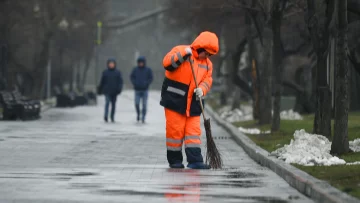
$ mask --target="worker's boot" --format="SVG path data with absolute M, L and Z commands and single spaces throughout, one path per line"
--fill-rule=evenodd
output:
M 211 167 L 209 165 L 205 164 L 202 162 L 197 162 L 193 163 L 190 163 L 186 166 L 189 168 L 194 169 L 210 169 Z
M 171 167 L 169 168 L 175 168 L 180 169 L 184 168 L 184 165 L 181 163 L 174 163 L 176 164 L 172 164 L 168 165 Z

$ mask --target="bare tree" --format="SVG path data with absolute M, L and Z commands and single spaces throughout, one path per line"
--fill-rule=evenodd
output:
M 281 48 L 282 44 L 281 39 L 281 29 L 283 16 L 285 8 L 286 8 L 287 0 L 275 0 L 273 3 L 271 13 L 271 18 L 272 18 L 271 22 L 273 41 L 273 48 L 272 52 L 273 56 L 272 65 L 272 69 L 274 76 L 274 97 L 273 112 L 272 126 L 271 128 L 272 132 L 278 131 L 280 128 L 280 107 L 281 103 L 282 81 L 282 74 L 281 61 L 282 57 L 281 55 L 282 51 Z
M 348 129 L 348 124 L 349 102 L 349 68 L 347 60 L 347 33 L 348 29 L 347 10 L 347 0 L 342 0 L 337 2 L 337 13 L 336 11 L 338 21 L 337 26 L 337 33 L 336 64 L 336 68 L 335 72 L 336 78 L 335 105 L 335 115 L 334 134 L 333 141 L 331 147 L 331 153 L 340 155 L 349 152 Z
M 317 65 L 313 72 L 316 77 L 316 109 L 314 121 L 314 127 L 313 129 L 314 133 L 323 135 L 327 137 L 331 137 L 331 102 L 329 102 L 331 97 L 331 93 L 327 81 L 327 58 L 328 48 L 330 36 L 330 32 L 329 28 L 333 22 L 334 0 L 324 1 L 317 1 L 307 0 L 308 8 L 308 18 L 307 20 L 313 46 L 315 52 L 317 57 Z
M 282 23 L 285 17 L 287 18 L 303 12 L 302 10 L 303 6 L 300 1 L 284 0 L 277 0 L 275 1 L 251 1 L 253 6 L 252 9 L 245 8 L 252 18 L 254 26 L 255 26 L 265 55 L 265 61 L 259 72 L 260 76 L 260 111 L 259 120 L 260 124 L 270 124 L 272 120 L 272 131 L 277 131 L 280 127 L 280 112 L 282 89 L 285 86 L 296 89 L 297 85 L 290 81 L 283 81 L 283 74 L 282 63 L 284 59 L 298 53 L 301 46 L 290 49 L 285 49 L 284 44 L 284 40 L 281 33 L 289 23 L 285 27 Z M 274 104 L 271 105 L 272 92 L 274 92 Z M 271 113 L 272 107 L 274 111 L 272 118 Z M 299 22 L 293 21 L 292 23 L 297 23 Z M 271 66 L 266 65 L 271 63 Z
M 67 0 L 30 0 L 26 1 L 16 0 L 2 0 L 0 3 L 0 34 L 1 44 L 5 44 L 8 48 L 8 71 L 6 75 L 8 89 L 12 90 L 16 87 L 21 90 L 27 95 L 36 98 L 42 98 L 45 86 L 46 68 L 47 64 L 51 60 L 54 66 L 53 71 L 53 79 L 62 83 L 66 82 L 68 79 L 69 68 L 67 59 L 69 54 L 76 55 L 77 62 L 84 64 L 83 60 L 90 60 L 94 47 L 94 43 L 96 26 L 96 22 L 103 19 L 105 14 L 105 0 L 79 0 L 75 1 Z
M 254 110 L 259 109 L 259 113 L 254 112 L 259 118 L 259 124 L 270 124 L 272 120 L 271 112 L 272 108 L 272 96 L 273 82 L 275 82 L 275 102 L 274 131 L 279 129 L 280 119 L 279 120 L 281 90 L 284 85 L 302 91 L 304 91 L 291 81 L 287 80 L 282 83 L 282 61 L 286 58 L 298 53 L 300 48 L 308 43 L 304 43 L 297 47 L 287 46 L 289 41 L 284 41 L 281 34 L 285 26 L 288 26 L 290 21 L 284 18 L 295 16 L 297 20 L 290 23 L 299 23 L 302 19 L 299 14 L 303 14 L 303 8 L 300 0 L 281 0 L 273 1 L 261 0 L 257 1 L 245 0 L 237 1 L 233 0 L 221 1 L 196 1 L 196 3 L 180 1 L 181 0 L 170 0 L 169 4 L 171 12 L 170 18 L 175 20 L 174 27 L 186 27 L 189 29 L 201 30 L 210 28 L 216 30 L 220 27 L 225 33 L 229 32 L 238 33 L 232 35 L 222 35 L 227 43 L 226 50 L 232 56 L 230 61 L 227 65 L 231 64 L 230 72 L 232 76 L 232 83 L 248 94 L 253 96 L 253 92 L 246 83 L 251 82 L 250 74 L 252 60 L 256 62 L 256 66 L 258 79 L 254 85 L 259 84 L 259 108 L 254 108 Z M 249 67 L 242 71 L 244 77 L 240 77 L 238 69 L 240 55 L 245 51 L 246 44 L 248 46 L 249 60 Z M 281 25 L 283 20 L 288 23 L 285 25 Z M 245 31 L 238 32 L 241 29 Z M 255 48 L 260 45 L 259 49 Z M 275 80 L 271 79 L 276 76 Z
M 64 81 L 71 84 L 71 83 L 76 81 L 76 85 L 70 85 L 78 88 L 78 90 L 83 91 L 93 54 L 95 46 L 96 32 L 96 24 L 98 20 L 103 20 L 105 17 L 105 1 L 101 0 L 94 0 L 90 1 L 86 0 L 80 0 L 76 1 L 66 1 L 66 6 L 64 9 L 64 13 L 69 24 L 68 30 L 67 28 L 65 32 L 59 32 L 56 38 L 57 44 L 56 48 L 65 54 L 70 56 L 71 60 L 61 64 L 62 68 L 58 66 L 60 70 L 65 71 L 69 74 L 66 78 L 61 78 L 61 84 L 57 85 L 63 85 Z M 73 71 L 65 69 L 71 69 L 74 62 L 78 65 L 75 68 L 77 73 L 76 76 L 77 80 L 71 80 Z M 103 33 L 103 41 L 105 41 L 109 33 L 105 30 Z

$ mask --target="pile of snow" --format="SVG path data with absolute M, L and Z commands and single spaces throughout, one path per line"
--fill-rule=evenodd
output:
M 245 115 L 249 114 L 252 115 L 253 113 L 253 107 L 250 105 L 241 105 L 240 109 L 244 112 Z
M 283 120 L 303 120 L 303 118 L 298 112 L 294 112 L 292 109 L 287 111 L 282 111 L 280 114 L 280 118 Z
M 354 141 L 351 141 L 349 142 L 349 146 L 351 149 L 352 150 L 355 152 L 360 152 L 360 138 L 357 138 L 359 139 L 355 139 Z
M 244 114 L 243 113 L 240 109 L 235 109 L 231 111 L 226 111 L 221 114 L 220 113 L 220 117 L 224 119 L 229 122 L 236 122 L 241 120 Z
M 326 137 L 319 135 L 306 133 L 305 130 L 297 130 L 294 134 L 294 138 L 289 145 L 285 145 L 284 147 L 280 148 L 273 152 L 271 154 L 288 163 L 294 163 L 307 166 L 322 165 L 328 166 L 333 165 L 339 165 L 347 163 L 344 160 L 330 154 L 331 143 Z
M 225 106 L 219 110 L 219 114 L 221 118 L 229 122 L 237 122 L 241 121 L 252 120 L 253 119 L 251 114 L 244 114 L 244 112 L 242 110 L 238 109 L 231 110 L 231 107 L 229 106 Z
M 355 161 L 357 162 L 347 163 L 345 164 L 347 165 L 360 165 L 360 161 Z
M 240 132 L 247 134 L 270 134 L 270 133 L 269 129 L 268 131 L 262 131 L 256 128 L 246 128 L 240 127 L 238 128 Z

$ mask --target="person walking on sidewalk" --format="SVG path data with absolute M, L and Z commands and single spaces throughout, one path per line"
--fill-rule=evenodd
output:
M 121 73 L 116 67 L 116 63 L 115 59 L 108 59 L 107 64 L 107 69 L 103 71 L 99 87 L 99 91 L 103 94 L 105 95 L 105 107 L 104 118 L 105 122 L 108 122 L 108 116 L 109 106 L 111 103 L 111 109 L 110 118 L 112 122 L 115 122 L 114 118 L 115 116 L 116 102 L 117 96 L 121 93 L 123 85 L 123 81 Z
M 148 92 L 149 87 L 153 80 L 153 76 L 152 71 L 149 67 L 146 66 L 146 58 L 142 56 L 137 59 L 137 67 L 134 68 L 130 76 L 131 81 L 133 85 L 135 92 L 135 105 L 137 116 L 137 121 L 140 122 L 140 118 L 143 124 L 144 122 L 145 124 L 145 119 L 147 110 L 147 106 Z M 140 103 L 142 103 L 142 110 L 140 110 Z M 141 114 L 141 118 L 140 117 L 140 112 Z
M 182 144 L 185 143 L 185 151 L 187 158 L 188 168 L 197 169 L 209 169 L 210 167 L 204 163 L 200 146 L 201 142 L 200 137 L 201 133 L 200 122 L 201 108 L 199 103 L 199 99 L 208 93 L 212 85 L 212 74 L 213 68 L 209 56 L 217 54 L 219 50 L 218 37 L 213 33 L 205 31 L 201 33 L 194 41 L 191 45 L 180 45 L 173 48 L 163 59 L 163 65 L 165 69 L 165 78 L 163 82 L 161 93 L 161 99 L 160 104 L 165 108 L 166 126 L 166 135 L 167 157 L 170 168 L 184 168 L 182 152 Z M 196 87 L 193 77 L 189 59 L 193 62 L 194 71 L 198 80 L 199 88 Z

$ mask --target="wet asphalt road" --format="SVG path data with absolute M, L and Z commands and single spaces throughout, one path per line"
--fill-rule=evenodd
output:
M 272 203 L 303 202 L 312 202 L 287 184 L 284 180 L 268 169 L 260 166 L 249 158 L 224 130 L 212 123 L 212 130 L 224 158 L 225 168 L 221 170 L 200 171 L 187 169 L 181 170 L 173 170 L 168 168 L 166 157 L 165 139 L 164 130 L 165 126 L 163 109 L 158 105 L 159 93 L 155 92 L 150 93 L 149 103 L 148 124 L 136 124 L 133 106 L 133 92 L 126 92 L 118 98 L 117 109 L 117 123 L 104 123 L 102 119 L 103 109 L 102 110 L 103 98 L 100 98 L 99 106 L 94 107 L 79 107 L 71 109 L 52 109 L 44 113 L 41 121 L 25 122 L 0 122 L 0 202 L 149 202 L 268 202 Z

